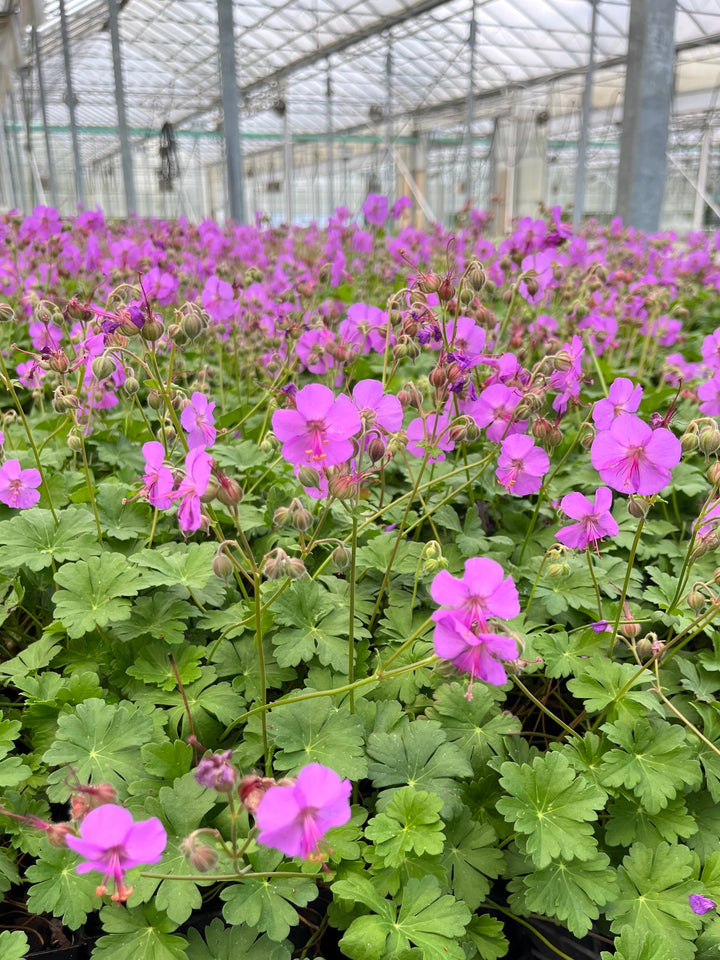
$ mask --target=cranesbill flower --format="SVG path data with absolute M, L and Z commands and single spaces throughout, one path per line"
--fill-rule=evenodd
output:
M 169 467 L 164 465 L 165 451 L 163 444 L 158 441 L 149 441 L 143 445 L 142 450 L 145 460 L 145 472 L 143 476 L 144 489 L 140 494 L 144 493 L 151 505 L 159 509 L 168 509 L 171 505 L 171 496 L 174 484 L 172 472 Z
M 354 453 L 351 438 L 361 430 L 360 416 L 350 398 L 342 394 L 335 398 L 331 389 L 321 384 L 311 384 L 296 392 L 294 399 L 296 410 L 276 410 L 272 419 L 273 432 L 282 444 L 282 455 L 290 462 L 299 466 L 325 467 L 346 462 Z
M 596 402 L 594 406 L 592 415 L 594 423 L 598 430 L 608 430 L 614 421 L 620 416 L 627 413 L 635 413 L 639 407 L 643 391 L 640 385 L 634 385 L 632 381 L 627 378 L 620 377 L 615 379 L 609 389 L 607 398 Z
M 430 414 L 425 417 L 418 417 L 411 421 L 407 429 L 407 451 L 413 456 L 421 458 L 428 454 L 428 463 L 433 463 L 445 460 L 445 451 L 451 451 L 454 447 L 454 443 L 449 434 L 450 418 L 445 414 Z
M 132 887 L 125 887 L 124 876 L 126 871 L 141 864 L 151 864 L 159 862 L 167 842 L 167 834 L 160 820 L 155 817 L 135 823 L 130 812 L 117 804 L 104 804 L 90 811 L 83 820 L 80 827 L 81 837 L 76 837 L 68 834 L 65 839 L 66 845 L 82 856 L 85 862 L 78 865 L 76 871 L 82 874 L 96 869 L 103 874 L 103 878 L 95 893 L 102 896 L 107 892 L 107 882 L 112 879 L 116 887 L 112 899 L 119 902 L 125 902 L 133 892 Z
M 388 216 L 389 210 L 387 197 L 381 194 L 369 193 L 362 207 L 362 212 L 368 224 L 380 227 L 383 226 Z
M 213 411 L 216 403 L 210 401 L 203 393 L 197 391 L 192 394 L 190 404 L 183 409 L 180 417 L 181 425 L 188 434 L 188 444 L 190 448 L 211 446 L 215 441 L 217 432 L 214 426 Z
M 384 394 L 383 385 L 379 380 L 367 379 L 357 383 L 351 395 L 366 429 L 376 426 L 388 433 L 394 433 L 402 427 L 403 413 L 401 404 L 397 397 L 392 394 Z
M 602 487 L 597 489 L 593 503 L 580 493 L 574 492 L 567 495 L 561 500 L 561 509 L 566 515 L 580 522 L 561 528 L 556 534 L 556 539 L 567 547 L 582 550 L 607 536 L 617 536 L 619 531 L 618 525 L 610 512 L 612 505 L 612 494 L 608 488 Z
M 435 621 L 450 613 L 455 617 L 469 622 L 478 621 L 484 629 L 487 618 L 511 619 L 519 615 L 520 609 L 518 592 L 511 576 L 505 577 L 503 568 L 498 562 L 489 558 L 472 558 L 466 561 L 462 578 L 457 578 L 444 570 L 436 574 L 430 587 L 431 597 L 436 603 L 452 609 L 438 611 L 432 616 Z
M 525 435 L 512 435 L 503 440 L 496 475 L 498 482 L 508 490 L 511 494 L 521 496 L 536 492 L 540 489 L 542 483 L 541 478 L 549 470 L 549 459 L 547 453 L 535 445 L 532 437 Z
M 720 414 L 720 373 L 715 373 L 711 379 L 701 384 L 698 389 L 698 397 L 701 402 L 699 408 L 702 413 L 708 416 L 716 416 Z
M 516 388 L 507 386 L 501 383 L 495 383 L 482 390 L 476 401 L 467 407 L 467 411 L 479 428 L 487 427 L 487 438 L 493 442 L 500 442 L 505 436 L 524 432 L 527 427 L 528 420 L 512 422 L 515 415 L 514 411 L 522 399 L 522 393 Z
M 18 459 L 12 459 L 5 462 L 0 469 L 0 501 L 10 507 L 16 509 L 24 509 L 34 506 L 41 498 L 37 488 L 41 485 L 41 475 L 37 469 L 31 468 L 22 470 Z
M 201 524 L 201 505 L 200 498 L 206 491 L 210 476 L 212 465 L 212 458 L 202 447 L 195 447 L 188 452 L 185 462 L 185 476 L 181 482 L 179 488 L 170 496 L 174 500 L 181 500 L 178 510 L 178 522 L 181 529 L 185 532 L 191 532 L 199 529 Z
M 605 484 L 622 493 L 634 493 L 646 496 L 658 493 L 670 482 L 672 468 L 679 463 L 681 456 L 681 443 L 668 429 L 660 428 L 654 430 L 633 414 L 624 414 L 614 421 L 609 429 L 599 432 L 592 443 L 590 460 Z
M 260 832 L 257 838 L 258 842 L 281 851 L 288 856 L 306 859 L 321 859 L 320 842 L 329 829 L 345 824 L 351 817 L 349 798 L 352 786 L 349 780 L 343 779 L 334 771 L 318 763 L 312 763 L 302 768 L 294 784 L 271 787 L 263 797 L 257 809 L 256 820 Z
M 510 637 L 482 630 L 476 620 L 469 624 L 446 612 L 441 611 L 434 630 L 433 640 L 435 653 L 444 659 L 451 660 L 459 669 L 469 672 L 471 676 L 471 682 L 468 698 L 472 695 L 472 682 L 476 676 L 491 684 L 500 685 L 506 682 L 507 676 L 504 668 L 499 660 L 515 660 L 519 656 L 516 642 Z

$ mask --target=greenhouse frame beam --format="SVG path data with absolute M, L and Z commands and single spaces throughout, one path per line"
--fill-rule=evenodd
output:
M 595 54 L 598 11 L 598 0 L 590 0 L 592 7 L 592 13 L 589 43 L 589 50 L 582 101 L 581 123 L 578 147 L 577 169 L 574 194 L 573 215 L 573 225 L 577 228 L 584 215 L 587 169 L 587 153 L 591 115 L 593 80 L 595 65 Z
M 223 117 L 223 121 L 230 214 L 234 221 L 241 224 L 245 222 L 243 186 L 243 171 L 239 116 L 240 104 L 238 96 L 234 33 L 233 0 L 217 0 Z
M 64 67 L 66 83 L 67 104 L 69 113 L 74 164 L 74 174 L 77 204 L 84 209 L 85 204 L 81 160 L 75 110 L 75 99 L 72 82 L 70 52 L 65 4 L 65 0 L 58 0 L 61 29 Z
M 54 207 L 58 206 L 58 198 L 55 174 L 55 167 L 47 116 L 47 104 L 42 61 L 39 43 L 37 27 L 32 26 L 32 43 L 34 51 L 37 71 L 39 95 L 48 168 L 50 196 Z
M 108 24 L 111 42 L 116 104 L 120 144 L 120 148 L 127 216 L 130 217 L 137 210 L 132 159 L 129 140 L 125 101 L 118 18 L 120 5 L 118 0 L 108 0 Z

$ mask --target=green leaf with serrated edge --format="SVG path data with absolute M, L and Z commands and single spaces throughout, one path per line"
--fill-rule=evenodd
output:
M 374 844 L 376 852 L 386 866 L 400 867 L 409 853 L 436 855 L 442 852 L 445 837 L 439 815 L 443 801 L 438 797 L 410 787 L 406 787 L 398 790 L 393 794 L 383 813 L 371 818 L 364 832 Z
M 500 783 L 510 795 L 497 801 L 497 809 L 522 834 L 527 835 L 526 850 L 538 868 L 547 867 L 554 858 L 590 860 L 596 856 L 597 845 L 590 822 L 597 819 L 597 810 L 603 807 L 607 797 L 607 793 L 581 774 L 576 774 L 567 759 L 557 752 L 534 758 L 532 766 L 507 762 L 502 764 Z
M 186 951 L 187 941 L 182 937 L 172 934 L 178 925 L 149 904 L 132 909 L 117 909 L 115 905 L 103 908 L 100 915 L 105 933 L 98 941 L 93 951 L 93 960 L 186 960 Z
M 17 930 L 4 930 L 0 932 L 0 956 L 5 960 L 21 960 L 26 957 L 30 950 L 30 946 L 26 935 L 23 931 Z
M 342 952 L 353 960 L 384 960 L 389 957 L 401 956 L 413 946 L 419 948 L 423 960 L 464 960 L 465 955 L 460 942 L 471 917 L 470 911 L 450 895 L 442 895 L 438 881 L 431 877 L 420 879 L 410 879 L 404 889 L 402 903 L 396 917 L 394 904 L 388 902 L 378 914 L 356 918 L 350 925 L 340 942 Z M 370 883 L 363 878 L 337 881 L 332 891 L 341 897 L 353 898 L 352 887 L 363 889 L 364 896 L 356 896 L 372 908 L 365 885 Z
M 630 926 L 638 933 L 650 937 L 663 936 L 670 956 L 677 960 L 692 960 L 694 953 L 693 941 L 702 925 L 702 919 L 689 909 L 687 896 L 697 891 L 698 864 L 695 855 L 684 845 L 670 845 L 662 841 L 654 849 L 638 843 L 634 844 L 618 870 L 619 894 L 606 908 L 606 916 L 612 920 L 611 929 L 616 933 L 622 933 L 625 927 Z
M 607 746 L 599 736 L 588 731 L 582 738 L 572 737 L 562 744 L 556 743 L 551 744 L 551 750 L 562 753 L 576 771 L 585 773 L 593 782 L 602 787 L 600 779 L 602 767 L 602 757 Z
M 199 784 L 192 773 L 189 772 L 171 786 L 159 790 L 158 800 L 145 804 L 148 812 L 163 819 L 169 827 L 168 843 L 157 871 L 169 876 L 191 874 L 195 872 L 180 848 L 180 844 L 202 821 L 218 802 L 218 793 Z M 184 923 L 193 912 L 202 906 L 202 896 L 198 884 L 205 886 L 213 880 L 199 875 L 196 883 L 185 880 L 160 879 L 140 877 L 134 881 L 134 892 L 127 904 L 131 907 L 150 900 L 172 920 L 177 923 Z
M 110 480 L 99 484 L 96 496 L 96 503 L 102 531 L 106 537 L 122 541 L 133 540 L 143 541 L 147 537 L 151 512 L 149 505 L 132 502 L 124 502 L 128 494 L 127 485 Z
M 682 675 L 680 682 L 681 687 L 692 695 L 696 700 L 706 703 L 712 704 L 717 702 L 717 692 L 720 688 L 720 674 L 708 670 L 698 663 L 694 662 L 680 655 L 673 660 L 673 664 Z
M 490 891 L 490 881 L 499 878 L 504 862 L 504 854 L 496 847 L 497 837 L 492 827 L 488 824 L 475 822 L 467 815 L 446 826 L 447 842 L 442 862 L 448 872 L 453 893 L 457 899 L 467 904 L 472 911 L 478 908 Z
M 473 954 L 468 953 L 468 957 L 472 960 L 474 956 L 479 956 L 481 960 L 499 960 L 507 954 L 509 947 L 508 942 L 504 935 L 502 922 L 497 919 L 486 914 L 473 916 L 466 930 L 466 944 L 475 949 Z
M 22 758 L 17 756 L 7 757 L 9 752 L 15 749 L 15 741 L 19 736 L 21 728 L 21 722 L 2 718 L 4 714 L 0 710 L 0 787 L 5 788 L 15 786 L 29 778 L 32 772 L 30 768 L 24 764 Z
M 100 556 L 65 564 L 55 573 L 55 580 L 62 589 L 55 592 L 52 598 L 56 608 L 56 617 L 60 620 L 71 638 L 76 638 L 98 627 L 105 627 L 111 622 L 129 619 L 131 612 L 131 604 L 127 597 L 135 596 L 141 587 L 140 577 L 136 570 L 128 566 L 127 560 L 122 554 L 105 553 Z
M 645 717 L 649 711 L 661 712 L 658 699 L 645 689 L 652 681 L 647 671 L 640 672 L 635 664 L 612 661 L 599 657 L 592 657 L 584 666 L 582 674 L 568 681 L 567 686 L 574 696 L 584 701 L 586 712 L 592 713 L 607 709 L 609 719 L 632 719 Z M 628 683 L 628 690 L 623 690 Z
M 41 759 L 50 766 L 60 766 L 48 778 L 50 800 L 57 802 L 66 800 L 70 794 L 65 782 L 69 767 L 73 769 L 80 782 L 87 783 L 111 782 L 122 799 L 129 783 L 144 774 L 140 750 L 142 746 L 157 736 L 151 719 L 132 704 L 107 704 L 99 699 L 89 699 L 78 705 L 74 710 L 61 714 L 58 720 L 57 740 Z
M 668 953 L 669 947 L 667 941 L 661 934 L 655 933 L 640 932 L 627 925 L 614 943 L 615 952 L 601 951 L 601 960 L 675 960 L 674 954 Z
M 17 865 L 14 858 L 15 854 L 4 847 L 0 847 L 0 892 L 4 892 L 11 888 L 12 885 L 21 883 Z
M 405 785 L 435 793 L 443 799 L 443 817 L 451 816 L 454 811 L 460 812 L 460 803 L 458 778 L 471 776 L 473 771 L 467 759 L 455 745 L 447 742 L 445 733 L 436 721 L 416 720 L 401 729 L 385 734 L 372 734 L 368 739 L 367 752 L 373 759 L 368 768 L 368 774 L 375 786 L 381 788 Z M 383 809 L 390 796 L 389 790 L 381 790 L 377 809 Z
M 81 875 L 76 872 L 76 866 L 82 861 L 78 854 L 66 848 L 51 847 L 45 840 L 41 846 L 39 860 L 26 869 L 26 878 L 30 883 L 27 896 L 27 907 L 29 912 L 38 914 L 49 913 L 62 919 L 63 924 L 76 930 L 86 921 L 88 913 L 98 908 L 100 902 L 95 892 L 102 875 L 94 871 L 88 874 Z
M 460 683 L 444 684 L 437 692 L 434 704 L 426 710 L 428 717 L 438 721 L 446 734 L 448 741 L 455 744 L 470 761 L 475 771 L 479 771 L 489 758 L 499 750 L 504 737 L 519 734 L 522 727 L 518 719 L 501 711 L 497 700 L 504 700 L 505 694 L 497 688 L 478 684 L 474 687 L 472 699 L 468 701 L 465 695 L 465 689 Z
M 261 879 L 242 880 L 222 890 L 221 896 L 224 901 L 223 915 L 228 924 L 235 925 L 246 924 L 269 936 L 272 941 L 284 941 L 292 928 L 300 921 L 294 905 L 304 907 L 317 897 L 316 881 L 296 878 Z M 274 867 L 262 869 L 275 869 L 281 857 L 277 857 Z
M 198 931 L 192 928 L 188 932 L 187 960 L 291 960 L 292 945 L 275 944 L 265 935 L 259 935 L 255 929 L 247 926 L 226 927 L 219 918 L 215 918 L 203 932 L 202 937 Z
M 716 851 L 708 857 L 703 867 L 700 879 L 706 891 L 705 895 L 716 900 L 720 900 L 720 852 Z
M 133 641 L 138 638 L 149 636 L 171 644 L 178 644 L 184 641 L 188 626 L 187 620 L 197 613 L 197 609 L 185 600 L 180 600 L 169 590 L 154 590 L 152 596 L 141 596 L 133 603 L 130 620 L 112 626 L 112 635 L 123 641 Z
M 97 531 L 92 516 L 86 511 L 76 507 L 69 507 L 57 512 L 57 522 L 50 511 L 34 507 L 11 519 L 0 523 L 0 569 L 7 573 L 23 566 L 35 573 L 52 565 L 100 554 L 103 550 L 97 539 Z
M 562 630 L 534 633 L 532 637 L 533 648 L 543 660 L 545 675 L 552 678 L 566 677 L 581 672 L 586 665 L 588 657 L 601 653 L 602 649 L 607 646 L 607 637 L 603 638 L 603 634 L 598 634 L 591 628 L 573 631 L 569 634 Z
M 578 938 L 584 937 L 600 915 L 599 907 L 603 906 L 617 895 L 618 886 L 614 870 L 609 867 L 609 858 L 603 853 L 599 853 L 592 860 L 584 861 L 562 859 L 553 861 L 550 865 L 529 875 L 512 879 L 508 886 L 512 894 L 508 900 L 512 909 L 522 914 L 529 912 L 557 918 Z
M 717 752 L 704 742 L 696 741 L 696 754 L 704 770 L 707 789 L 715 803 L 720 802 L 720 757 Z M 720 749 L 720 704 L 703 704 L 694 702 L 692 706 L 702 719 L 702 731 L 705 737 Z
M 5 675 L 13 678 L 28 676 L 46 668 L 52 661 L 62 648 L 49 633 L 44 633 L 40 639 L 30 644 L 15 657 L 0 664 L 0 675 Z
M 708 791 L 702 790 L 685 797 L 685 801 L 689 814 L 698 831 L 691 835 L 687 841 L 687 845 L 697 853 L 702 862 L 714 853 L 718 847 L 718 838 L 720 838 L 720 806 L 713 800 Z
M 189 771 L 192 764 L 193 750 L 191 745 L 181 740 L 159 744 L 145 744 L 141 749 L 142 756 L 146 770 L 155 776 L 168 780 L 173 780 Z
M 699 764 L 693 756 L 694 751 L 687 739 L 684 727 L 659 720 L 650 723 L 645 720 L 637 720 L 632 723 L 622 721 L 612 724 L 604 724 L 601 729 L 621 749 L 611 749 L 604 754 L 601 778 L 603 785 L 609 787 L 625 787 L 632 790 L 639 798 L 650 815 L 662 810 L 683 786 L 693 787 L 700 784 L 702 776 Z
M 127 669 L 127 674 L 140 680 L 146 684 L 159 686 L 162 690 L 172 690 L 177 688 L 177 677 L 170 660 L 165 642 L 158 640 L 143 644 L 141 653 Z M 202 669 L 199 664 L 206 652 L 205 648 L 196 646 L 184 645 L 177 650 L 172 658 L 182 685 L 192 684 L 202 676 Z
M 216 579 L 212 567 L 212 562 L 218 548 L 210 543 L 192 543 L 188 544 L 172 542 L 133 554 L 128 558 L 131 563 L 142 570 L 142 588 L 159 586 L 180 588 L 180 596 L 185 598 L 207 586 L 212 577 Z
M 268 718 L 267 729 L 279 750 L 274 759 L 274 764 L 278 769 L 295 772 L 308 763 L 317 762 L 333 768 L 340 776 L 356 780 L 364 778 L 367 774 L 367 762 L 363 748 L 363 733 L 360 718 L 350 714 L 347 706 L 337 707 L 326 698 L 318 698 L 284 706 L 281 701 L 277 701 Z
M 609 804 L 605 833 L 605 840 L 608 845 L 629 847 L 633 842 L 640 842 L 652 847 L 662 840 L 675 843 L 679 838 L 686 839 L 698 832 L 698 826 L 693 817 L 689 814 L 681 797 L 670 800 L 667 806 L 658 812 L 650 814 L 642 801 L 636 798 L 620 797 Z

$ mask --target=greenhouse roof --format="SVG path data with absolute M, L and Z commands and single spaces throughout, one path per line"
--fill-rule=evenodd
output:
M 506 110 L 514 97 L 551 105 L 555 114 L 578 109 L 588 57 L 592 6 L 590 0 L 420 0 L 243 0 L 234 4 L 238 84 L 243 104 L 241 124 L 245 136 L 280 135 L 284 123 L 277 103 L 286 102 L 292 135 L 322 136 L 328 131 L 327 87 L 329 75 L 332 91 L 332 121 L 334 130 L 384 136 L 387 103 L 392 103 L 395 136 L 431 126 L 444 113 L 461 121 L 468 92 L 471 51 L 469 39 L 473 7 L 476 25 L 473 79 L 476 119 Z M 212 135 L 222 124 L 216 0 L 122 0 L 119 17 L 128 123 L 133 135 L 156 133 L 165 122 L 200 136 Z M 83 132 L 113 132 L 118 124 L 106 0 L 66 0 L 77 123 Z M 720 82 L 720 7 L 717 0 L 678 0 L 675 30 L 678 58 L 675 96 L 687 98 L 688 109 L 706 110 L 715 103 L 714 91 Z M 611 108 L 622 97 L 630 0 L 597 0 L 595 108 Z M 68 120 L 58 1 L 46 0 L 45 19 L 38 32 L 48 98 L 48 122 L 55 127 L 66 127 Z M 40 110 L 35 96 L 34 120 L 40 121 Z M 388 59 L 391 64 L 390 98 L 387 79 Z M 108 152 L 105 138 L 99 153 Z

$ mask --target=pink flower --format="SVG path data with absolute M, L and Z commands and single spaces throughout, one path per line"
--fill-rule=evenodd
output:
M 350 398 L 342 394 L 335 398 L 331 389 L 321 384 L 311 384 L 296 392 L 294 399 L 296 410 L 277 410 L 272 417 L 273 431 L 282 444 L 282 454 L 289 462 L 301 466 L 325 467 L 342 463 L 349 459 L 354 451 L 350 438 L 361 430 L 360 416 Z
M 450 420 L 447 414 L 438 415 L 430 414 L 425 417 L 418 417 L 411 421 L 407 429 L 407 451 L 413 456 L 420 458 L 424 457 L 427 451 L 429 464 L 445 460 L 445 451 L 451 451 L 454 447 L 454 442 L 449 435 L 449 429 Z
M 368 224 L 380 227 L 384 224 L 388 216 L 388 199 L 382 194 L 369 193 L 362 207 L 362 212 Z
M 235 314 L 236 306 L 233 289 L 230 283 L 221 280 L 215 275 L 211 275 L 206 282 L 201 297 L 203 306 L 213 320 L 219 321 L 232 318 Z
M 581 522 L 563 527 L 556 533 L 556 539 L 561 543 L 571 548 L 582 550 L 606 536 L 617 536 L 619 531 L 617 523 L 611 515 L 612 495 L 607 487 L 599 487 L 595 495 L 594 504 L 581 494 L 576 492 L 566 495 L 561 502 L 561 510 L 568 516 Z
M 349 798 L 352 786 L 349 780 L 340 778 L 334 771 L 318 763 L 312 763 L 302 768 L 295 783 L 291 785 L 271 787 L 263 797 L 257 809 L 256 820 L 259 829 L 258 842 L 281 851 L 288 856 L 316 859 L 322 857 L 318 845 L 326 832 L 333 827 L 345 824 L 351 817 Z
M 33 506 L 40 500 L 40 494 L 37 489 L 41 483 L 41 476 L 38 470 L 34 468 L 21 470 L 19 460 L 12 459 L 5 462 L 0 469 L 0 501 L 10 507 L 16 509 L 25 509 Z
M 500 685 L 506 682 L 508 676 L 498 659 L 511 660 L 518 659 L 518 650 L 516 642 L 510 637 L 495 633 L 482 631 L 477 622 L 469 624 L 447 613 L 440 611 L 437 619 L 433 639 L 435 653 L 444 659 L 451 660 L 460 669 L 469 672 L 471 676 L 471 685 L 468 700 L 471 696 L 472 682 L 476 676 L 491 684 Z
M 430 590 L 434 602 L 453 609 L 435 612 L 432 618 L 436 620 L 451 613 L 454 617 L 471 622 L 477 620 L 484 629 L 489 617 L 511 619 L 519 615 L 520 609 L 518 592 L 511 576 L 505 578 L 502 566 L 496 561 L 489 558 L 471 558 L 466 563 L 462 578 L 456 578 L 446 571 L 440 571 L 433 579 Z
M 202 447 L 197 447 L 190 450 L 186 457 L 185 464 L 185 476 L 181 482 L 178 490 L 170 495 L 173 500 L 180 499 L 181 503 L 178 509 L 178 520 L 180 528 L 185 532 L 197 531 L 201 525 L 201 503 L 200 498 L 206 491 L 210 476 L 212 465 L 212 458 Z
M 319 329 L 312 329 L 303 333 L 296 343 L 295 350 L 298 356 L 310 372 L 323 375 L 329 369 L 335 366 L 335 359 L 328 349 L 334 341 L 333 334 L 324 327 Z
M 357 383 L 351 395 L 366 429 L 371 429 L 376 426 L 388 433 L 394 433 L 402 427 L 403 413 L 401 404 L 397 397 L 391 394 L 384 395 L 382 382 L 368 378 Z
M 689 905 L 694 913 L 700 915 L 704 914 L 713 909 L 717 909 L 717 903 L 710 898 L 696 894 L 691 894 L 689 897 Z
M 525 435 L 513 435 L 502 441 L 496 476 L 498 480 L 511 494 L 521 496 L 536 492 L 541 488 L 541 477 L 549 470 L 549 459 L 547 453 L 535 445 L 532 437 Z
M 144 490 L 142 491 L 152 506 L 161 509 L 168 509 L 171 505 L 171 496 L 174 483 L 172 472 L 169 467 L 163 465 L 165 454 L 165 447 L 158 441 L 149 441 L 143 445 L 142 450 L 146 463 L 145 472 L 143 476 Z
M 698 397 L 701 401 L 699 408 L 701 412 L 708 416 L 716 416 L 720 414 L 720 373 L 716 373 L 713 377 L 699 386 L 698 391 Z
M 190 404 L 183 409 L 180 418 L 181 424 L 188 433 L 188 444 L 190 448 L 212 446 L 216 438 L 217 432 L 214 426 L 213 411 L 216 403 L 210 401 L 202 392 L 193 392 Z
M 499 442 L 509 435 L 524 433 L 527 426 L 527 420 L 513 422 L 514 412 L 522 398 L 521 392 L 515 387 L 511 388 L 501 383 L 496 383 L 489 386 L 482 391 L 475 402 L 469 405 L 467 411 L 479 428 L 487 427 L 487 438 L 493 442 Z
M 598 433 L 591 447 L 591 461 L 605 483 L 612 488 L 623 493 L 636 493 L 642 495 L 650 495 L 660 492 L 670 481 L 672 468 L 679 463 L 681 456 L 681 446 L 679 440 L 668 430 L 662 427 L 654 430 L 633 414 L 624 414 L 614 421 L 609 429 Z
M 612 424 L 619 416 L 629 413 L 635 413 L 639 407 L 643 391 L 640 385 L 634 385 L 630 379 L 620 377 L 614 380 L 609 389 L 607 399 L 603 399 L 595 403 L 592 415 L 594 423 L 598 430 L 608 430 Z
M 77 866 L 77 873 L 85 873 L 96 869 L 105 875 L 96 891 L 98 895 L 105 895 L 107 882 L 112 878 L 116 889 L 113 900 L 122 902 L 127 900 L 133 891 L 124 884 L 124 872 L 141 864 L 151 864 L 159 862 L 167 842 L 166 831 L 157 817 L 135 823 L 130 813 L 124 808 L 115 804 L 104 804 L 87 813 L 80 826 L 81 837 L 66 834 L 65 841 L 67 846 L 82 856 L 85 861 Z

